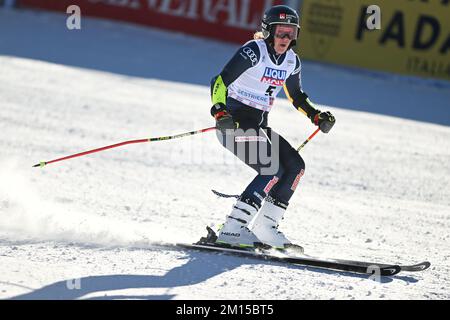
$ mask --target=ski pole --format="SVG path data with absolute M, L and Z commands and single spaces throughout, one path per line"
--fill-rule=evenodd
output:
M 314 133 L 309 136 L 302 144 L 303 145 L 299 145 L 301 146 L 297 148 L 297 152 L 298 152 L 313 138 L 320 130 L 320 128 L 317 128 L 314 132 Z
M 110 149 L 129 144 L 152 142 L 158 141 L 169 140 L 197 134 L 206 132 L 217 129 L 214 127 L 207 128 L 198 130 L 184 133 L 170 136 L 142 139 L 135 140 L 131 140 L 111 145 L 91 150 L 75 154 L 60 158 L 48 161 L 40 162 L 32 167 L 42 167 L 49 164 L 69 159 L 86 155 Z

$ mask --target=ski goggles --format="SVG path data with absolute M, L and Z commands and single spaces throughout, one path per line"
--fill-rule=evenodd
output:
M 297 39 L 298 35 L 298 31 L 297 26 L 291 25 L 276 25 L 275 28 L 274 37 L 281 39 L 288 38 L 289 40 L 293 40 Z

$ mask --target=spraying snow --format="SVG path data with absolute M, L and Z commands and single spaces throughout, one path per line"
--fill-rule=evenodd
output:
M 174 242 L 184 239 L 173 232 L 161 231 L 161 228 L 155 227 L 150 223 L 134 223 L 129 221 L 102 217 L 92 213 L 83 213 L 71 204 L 62 204 L 51 200 L 33 187 L 30 171 L 26 177 L 24 170 L 20 170 L 17 161 L 9 160 L 0 164 L 0 211 L 2 215 L 0 227 L 0 237 L 8 241 L 32 242 L 48 241 L 64 243 L 73 243 L 87 246 L 91 245 L 111 247 L 117 246 L 134 247 L 147 247 L 153 244 Z M 151 240 L 147 238 L 151 234 Z

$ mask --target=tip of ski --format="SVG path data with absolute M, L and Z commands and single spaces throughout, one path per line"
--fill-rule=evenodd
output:
M 422 271 L 428 269 L 431 265 L 431 263 L 427 261 L 425 261 L 417 264 L 405 266 L 400 266 L 402 271 L 415 272 Z

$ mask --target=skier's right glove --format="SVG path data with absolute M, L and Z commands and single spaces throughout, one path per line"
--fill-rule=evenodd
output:
M 322 132 L 327 133 L 331 130 L 335 123 L 335 117 L 329 111 L 325 112 L 320 112 L 320 111 L 312 118 L 312 122 L 320 128 Z
M 232 118 L 232 117 L 226 110 L 225 105 L 224 105 L 220 103 L 216 103 L 211 109 L 211 113 L 214 118 L 215 118 L 216 122 L 216 128 L 222 132 L 223 133 L 225 133 L 227 129 L 232 129 L 232 130 L 236 129 L 236 125 Z

